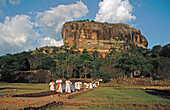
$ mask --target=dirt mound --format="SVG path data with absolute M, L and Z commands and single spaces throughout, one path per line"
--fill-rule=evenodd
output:
M 4 88 L 0 88 L 0 90 L 9 89 L 24 90 L 36 90 L 33 88 L 22 88 L 10 87 L 2 87 Z M 35 89 L 38 90 L 43 90 L 41 89 Z
M 15 95 L 9 94 L 2 97 L 38 97 L 49 96 L 50 94 L 50 92 L 48 91 L 43 91 L 45 92 L 32 93 L 22 94 L 17 94 Z M 57 94 L 56 90 L 55 92 L 54 90 L 54 94 Z
M 58 102 L 54 101 L 54 102 L 49 103 L 45 105 L 38 107 L 27 107 L 19 110 L 39 110 L 46 109 L 51 107 L 62 106 L 63 104 L 63 102 Z

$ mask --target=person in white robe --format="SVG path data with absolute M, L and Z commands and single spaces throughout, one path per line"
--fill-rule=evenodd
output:
M 86 83 L 86 89 L 89 89 L 89 83 Z
M 66 89 L 65 90 L 66 94 L 69 93 L 71 93 L 70 85 L 72 84 L 69 79 L 68 77 L 66 80 Z
M 53 80 L 51 80 L 49 84 L 49 88 L 51 96 L 52 98 L 54 96 L 55 86 L 55 84 Z
M 78 83 L 77 90 L 80 91 L 82 85 L 82 81 L 81 83 L 80 80 L 76 83 Z
M 91 81 L 89 84 L 89 89 L 92 89 L 93 87 L 93 85 Z
M 99 84 L 99 80 L 97 83 L 98 87 L 100 83 Z
M 78 82 L 76 82 L 74 83 L 76 91 L 78 90 Z
M 57 87 L 56 85 L 56 90 L 58 93 L 59 98 L 60 96 L 60 95 L 63 91 L 62 87 L 62 83 L 63 83 L 61 79 L 60 78 L 59 76 L 58 79 L 56 81 Z
M 93 88 L 96 88 L 96 83 L 93 83 Z

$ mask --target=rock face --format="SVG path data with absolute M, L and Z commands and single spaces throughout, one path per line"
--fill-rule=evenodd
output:
M 145 37 L 141 34 L 140 30 L 134 29 L 135 28 L 130 28 L 128 24 L 118 23 L 113 24 L 105 23 L 94 22 L 78 21 L 74 21 L 72 22 L 67 22 L 63 25 L 62 32 L 62 37 L 65 45 L 67 45 L 71 47 L 74 45 L 75 45 L 80 49 L 86 48 L 87 49 L 91 49 L 96 48 L 100 50 L 107 50 L 113 47 L 117 48 L 125 46 L 125 44 L 132 43 L 137 47 L 140 47 L 147 48 L 148 44 L 148 43 Z

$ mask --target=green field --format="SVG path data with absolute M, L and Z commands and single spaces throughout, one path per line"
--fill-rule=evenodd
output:
M 0 83 L 0 90 L 1 88 L 0 92 L 0 96 L 6 95 L 9 94 L 20 94 L 29 93 L 33 93 L 45 91 L 49 90 L 49 88 L 48 84 L 36 84 L 22 83 Z
M 101 87 L 81 95 L 75 97 L 75 99 L 88 100 L 90 101 L 88 102 L 97 103 L 116 104 L 148 104 L 152 105 L 157 104 L 170 104 L 170 100 L 163 98 L 159 96 L 152 95 L 147 93 L 143 90 L 120 90 L 115 90 L 114 88 L 108 87 Z
M 79 95 L 74 97 L 74 98 L 72 99 L 77 100 L 78 103 L 81 103 L 81 101 L 85 101 L 89 103 L 97 104 L 95 105 L 89 105 L 81 106 L 77 106 L 78 109 L 83 110 L 125 110 L 132 110 L 130 109 L 137 110 L 152 110 L 155 105 L 170 105 L 170 100 L 161 96 L 150 94 L 148 92 L 154 93 L 156 91 L 154 90 L 142 90 L 141 91 L 140 86 L 136 86 L 130 87 L 124 86 L 122 87 L 100 87 L 91 91 Z M 122 107 L 118 107 L 114 105 L 120 105 L 118 104 L 131 105 L 139 105 L 143 106 L 147 105 L 152 107 L 150 108 L 144 108 Z M 51 108 L 50 110 L 57 109 L 64 109 L 64 107 L 59 107 L 55 108 Z M 106 84 L 103 86 L 108 86 L 111 84 Z M 118 86 L 116 85 L 111 85 L 114 86 Z
M 114 110 L 112 109 L 120 110 L 124 109 L 128 110 L 135 109 L 133 110 L 138 110 L 153 109 L 151 108 L 136 108 L 124 107 L 114 106 L 117 104 L 127 104 L 134 105 L 132 104 L 143 105 L 148 105 L 153 106 L 157 104 L 160 105 L 170 105 L 170 101 L 168 98 L 164 98 L 161 96 L 150 94 L 147 92 L 154 92 L 154 90 L 142 90 L 137 86 L 129 87 L 125 86 L 121 87 L 115 87 L 112 85 L 113 87 L 101 87 L 104 86 L 109 86 L 109 84 L 105 84 L 100 87 L 82 94 L 73 97 L 74 103 L 77 101 L 77 103 L 84 103 L 84 101 L 88 102 L 90 104 L 83 105 L 85 106 L 79 105 L 73 106 L 81 110 Z M 17 94 L 30 93 L 34 93 L 48 90 L 48 84 L 35 84 L 17 83 L 1 83 L 0 86 L 0 88 L 4 88 L 9 87 L 14 89 L 1 89 L 0 91 L 0 95 L 2 96 L 8 94 Z M 65 105 L 63 106 L 50 108 L 46 110 L 61 109 L 65 109 L 63 108 L 69 105 Z M 89 105 L 91 104 L 97 104 L 95 105 Z M 72 100 L 71 98 L 70 101 Z

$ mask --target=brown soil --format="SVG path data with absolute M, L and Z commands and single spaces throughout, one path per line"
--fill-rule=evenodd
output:
M 8 89 L 12 90 L 10 89 L 14 90 L 12 89 L 21 90 L 35 90 L 35 89 L 29 88 L 21 88 L 9 87 L 3 87 L 5 88 L 0 88 L 0 90 Z M 36 89 L 37 90 L 43 90 L 41 89 Z
M 45 91 L 43 92 L 32 93 L 20 94 L 14 94 L 16 95 L 9 94 L 2 97 L 38 97 L 49 96 L 50 94 L 50 92 L 49 91 Z M 54 94 L 57 94 L 57 92 L 54 92 Z
M 64 105 L 66 106 L 62 106 L 62 108 L 58 110 L 79 110 L 79 106 L 76 106 L 72 105 L 74 106 L 70 106 Z
M 54 97 L 48 96 L 35 98 L 21 97 L 6 97 L 8 98 L 1 97 L 0 100 L 0 109 L 7 109 L 12 110 L 16 109 L 14 110 L 28 108 L 32 107 L 36 108 L 34 107 L 41 107 L 45 105 L 49 104 L 53 102 L 60 102 L 59 98 L 58 98 L 56 94 Z

